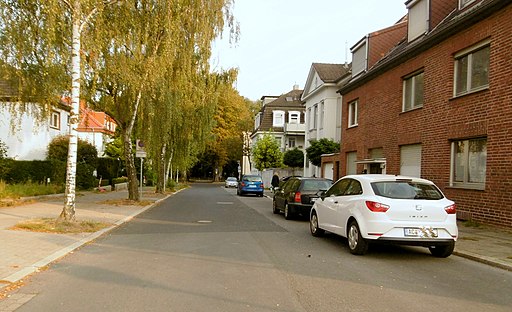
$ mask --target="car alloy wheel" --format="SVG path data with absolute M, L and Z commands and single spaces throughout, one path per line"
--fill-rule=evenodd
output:
M 312 235 L 312 236 L 319 237 L 323 235 L 325 231 L 324 230 L 319 228 L 319 224 L 317 214 L 314 212 L 312 212 L 310 219 L 310 231 Z
M 366 253 L 368 248 L 368 244 L 365 239 L 361 236 L 360 230 L 356 221 L 355 221 L 350 222 L 350 223 L 347 235 L 349 249 L 352 254 L 358 255 L 362 255 Z

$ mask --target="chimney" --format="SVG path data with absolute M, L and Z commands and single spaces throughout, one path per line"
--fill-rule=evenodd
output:
M 299 85 L 298 84 L 294 84 L 293 86 L 293 90 L 299 90 Z

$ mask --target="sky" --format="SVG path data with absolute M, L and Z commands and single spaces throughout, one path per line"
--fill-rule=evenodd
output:
M 350 48 L 369 33 L 391 26 L 406 14 L 405 0 L 234 0 L 234 15 L 240 26 L 240 38 L 236 44 L 230 44 L 225 31 L 223 38 L 213 43 L 211 63 L 215 71 L 238 68 L 239 72 L 235 87 L 241 95 L 252 100 L 257 100 L 266 95 L 280 95 L 291 91 L 296 84 L 303 90 L 312 63 L 342 63 L 351 62 Z

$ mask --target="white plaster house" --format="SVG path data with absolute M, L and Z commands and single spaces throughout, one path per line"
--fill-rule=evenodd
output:
M 296 84 L 291 92 L 278 96 L 264 96 L 261 98 L 262 102 L 262 107 L 259 113 L 256 115 L 254 131 L 250 134 L 251 147 L 265 134 L 269 133 L 274 136 L 279 143 L 283 152 L 292 149 L 297 148 L 304 151 L 305 137 L 305 120 L 304 107 L 300 99 L 302 92 Z
M 342 97 L 336 91 L 348 81 L 351 77 L 351 64 L 336 64 L 312 63 L 301 99 L 305 108 L 306 115 L 305 122 L 306 127 L 305 136 L 305 144 L 304 149 L 310 146 L 310 141 L 324 138 L 331 139 L 339 143 L 341 142 L 341 120 Z M 324 172 L 321 172 L 321 168 L 313 165 L 306 159 L 304 167 L 304 176 L 310 176 L 323 177 L 332 179 L 333 175 L 334 163 L 324 165 Z
M 35 104 L 27 104 L 33 113 L 24 113 L 18 118 L 13 119 L 10 109 L 19 104 L 11 102 L 0 102 L 0 140 L 7 145 L 7 157 L 19 160 L 42 160 L 46 158 L 47 148 L 52 139 L 58 136 L 68 134 L 68 129 L 69 107 L 62 105 L 55 106 L 46 121 L 38 122 L 34 116 L 42 114 L 40 108 Z
M 4 142 L 8 148 L 7 157 L 19 160 L 42 160 L 46 158 L 47 149 L 49 144 L 55 137 L 69 134 L 70 100 L 64 99 L 54 105 L 46 119 L 38 122 L 36 117 L 43 114 L 40 107 L 36 104 L 26 104 L 28 113 L 19 113 L 21 104 L 12 101 L 12 90 L 6 82 L 0 82 L 0 141 Z M 112 118 L 104 113 L 94 111 L 87 108 L 82 102 L 80 112 L 80 123 L 78 129 L 78 137 L 91 143 L 97 148 L 99 157 L 103 156 L 106 144 L 111 141 L 115 131 L 116 125 Z M 13 114 L 20 114 L 14 118 Z

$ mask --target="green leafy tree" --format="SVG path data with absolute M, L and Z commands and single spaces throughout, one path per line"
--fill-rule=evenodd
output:
M 70 93 L 71 102 L 68 155 L 67 159 L 65 201 L 59 219 L 69 221 L 75 221 L 75 210 L 78 132 L 81 84 L 83 76 L 82 67 L 82 58 L 91 47 L 82 46 L 82 36 L 86 33 L 105 34 L 101 25 L 96 25 L 96 17 L 107 7 L 122 2 L 118 0 L 42 0 L 22 1 L 0 0 L 0 58 L 8 65 L 3 68 L 10 78 L 18 81 L 19 101 L 25 107 L 31 103 L 39 103 L 46 113 L 59 97 Z M 113 27 L 104 23 L 103 26 Z M 95 30 L 88 33 L 91 28 Z
M 283 155 L 280 149 L 280 147 L 276 139 L 272 135 L 268 134 L 264 134 L 262 138 L 257 141 L 253 148 L 252 153 L 253 157 L 252 158 L 255 168 L 261 171 L 267 168 L 278 168 L 282 166 L 282 159 Z
M 69 138 L 65 136 L 58 136 L 53 139 L 48 146 L 47 157 L 48 160 L 56 159 L 65 162 L 68 156 Z M 85 163 L 93 166 L 97 166 L 97 151 L 96 147 L 87 141 L 79 138 L 78 141 L 77 158 L 77 162 L 81 163 Z
M 306 150 L 306 154 L 310 162 L 317 167 L 321 167 L 321 155 L 325 154 L 329 154 L 339 152 L 340 148 L 339 144 L 330 139 L 324 138 L 319 140 L 315 140 L 311 141 L 310 146 Z
M 98 164 L 97 150 L 95 146 L 85 140 L 78 138 L 77 145 L 77 157 L 76 180 L 76 186 L 80 189 L 88 189 L 94 186 L 96 183 L 93 173 Z M 62 166 L 62 168 L 67 170 L 65 165 L 68 157 L 69 139 L 67 136 L 58 136 L 52 140 L 48 146 L 47 159 L 54 161 L 54 166 L 58 167 Z
M 283 159 L 283 163 L 287 166 L 293 168 L 303 167 L 304 163 L 304 155 L 303 151 L 298 149 L 299 148 L 294 148 L 294 149 L 286 151 L 284 154 Z

